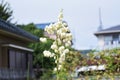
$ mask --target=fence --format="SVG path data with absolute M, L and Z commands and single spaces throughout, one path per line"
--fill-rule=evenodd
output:
M 5 68 L 3 69 L 4 68 L 0 69 L 0 80 L 26 80 L 27 76 L 29 75 L 31 79 L 32 78 L 34 77 L 34 72 L 33 71 L 29 71 L 29 74 L 28 71 L 27 70 L 15 69 L 9 69 Z

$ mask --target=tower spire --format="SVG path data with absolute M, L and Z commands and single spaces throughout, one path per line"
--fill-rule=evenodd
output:
M 102 30 L 103 25 L 102 24 L 101 12 L 101 8 L 99 8 L 99 24 L 98 31 Z

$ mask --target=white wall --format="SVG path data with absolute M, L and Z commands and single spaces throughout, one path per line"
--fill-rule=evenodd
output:
M 103 48 L 104 46 L 104 37 L 105 36 L 102 35 L 98 36 L 98 46 L 99 48 Z

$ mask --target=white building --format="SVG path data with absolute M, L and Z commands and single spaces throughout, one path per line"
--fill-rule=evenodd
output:
M 94 33 L 94 34 L 98 39 L 98 43 L 99 49 L 108 49 L 120 47 L 120 25 L 116 25 L 118 26 L 115 26 L 105 29 L 100 30 Z

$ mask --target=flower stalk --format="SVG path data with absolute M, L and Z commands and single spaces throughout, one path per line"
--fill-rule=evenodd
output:
M 63 19 L 63 13 L 62 11 L 64 10 L 61 10 L 59 15 L 58 17 L 58 21 L 56 23 L 52 24 L 49 24 L 51 25 L 45 27 L 45 31 L 49 34 L 55 35 L 56 36 L 52 45 L 51 44 L 51 48 L 52 52 L 45 50 L 43 53 L 45 57 L 47 57 L 54 58 L 55 60 L 56 66 L 55 70 L 57 78 L 57 80 L 59 80 L 59 73 L 62 69 L 63 67 L 62 65 L 65 60 L 65 55 L 69 53 L 70 50 L 69 49 L 70 45 L 71 47 L 72 34 L 71 34 L 66 22 L 62 21 Z M 40 39 L 41 42 L 45 42 L 48 41 L 44 38 Z

